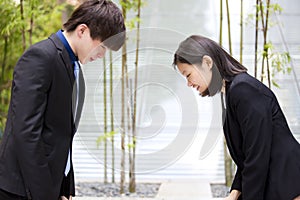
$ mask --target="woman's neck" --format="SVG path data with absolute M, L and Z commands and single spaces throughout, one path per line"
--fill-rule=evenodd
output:
M 224 79 L 222 81 L 222 86 L 221 91 L 224 95 L 226 91 L 226 83 Z

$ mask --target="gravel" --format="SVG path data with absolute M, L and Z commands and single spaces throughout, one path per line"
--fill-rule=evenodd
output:
M 230 188 L 228 187 L 224 184 L 217 184 L 213 183 L 209 186 L 211 186 L 211 190 L 213 198 L 224 198 L 228 196 L 230 191 Z
M 124 194 L 120 194 L 120 184 L 118 183 L 108 183 L 106 184 L 98 182 L 78 182 L 76 185 L 76 196 L 81 197 L 79 196 L 96 197 L 123 197 L 123 196 L 143 198 L 155 198 L 159 190 L 161 183 L 137 183 L 136 188 L 136 192 L 131 194 L 128 190 L 128 184 L 125 184 L 124 190 Z M 221 183 L 211 183 L 210 185 L 213 198 L 224 198 L 228 196 L 230 188 Z
M 124 189 L 125 193 L 121 195 L 120 192 L 120 184 L 118 183 L 108 183 L 106 184 L 98 182 L 78 182 L 76 185 L 76 196 L 85 196 L 90 197 L 88 196 L 99 197 L 118 197 L 127 196 L 132 197 L 149 198 L 153 198 L 157 195 L 159 188 L 161 184 L 159 183 L 137 183 L 136 186 L 136 192 L 131 194 L 128 190 L 128 184 L 125 184 L 125 185 Z

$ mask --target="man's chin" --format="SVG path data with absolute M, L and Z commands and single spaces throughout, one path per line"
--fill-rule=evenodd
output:
M 84 59 L 83 62 L 81 62 L 83 65 L 88 63 L 93 62 L 98 59 L 88 58 L 86 59 Z

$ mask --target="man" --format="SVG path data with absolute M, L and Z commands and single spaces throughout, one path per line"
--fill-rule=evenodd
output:
M 124 20 L 120 10 L 115 4 L 107 0 L 87 0 L 74 11 L 70 18 L 64 25 L 64 29 L 52 35 L 46 40 L 39 42 L 28 49 L 19 60 L 15 68 L 12 86 L 10 107 L 8 113 L 7 124 L 0 148 L 0 200 L 21 199 L 46 200 L 71 199 L 75 195 L 74 176 L 72 162 L 72 142 L 79 120 L 83 103 L 84 91 L 84 80 L 78 62 L 85 63 L 104 56 L 106 49 L 118 50 L 123 44 L 125 40 L 125 29 Z

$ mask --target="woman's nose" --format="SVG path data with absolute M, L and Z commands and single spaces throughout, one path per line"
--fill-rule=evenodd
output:
M 187 81 L 187 83 L 188 87 L 192 87 L 194 85 L 189 81 Z

